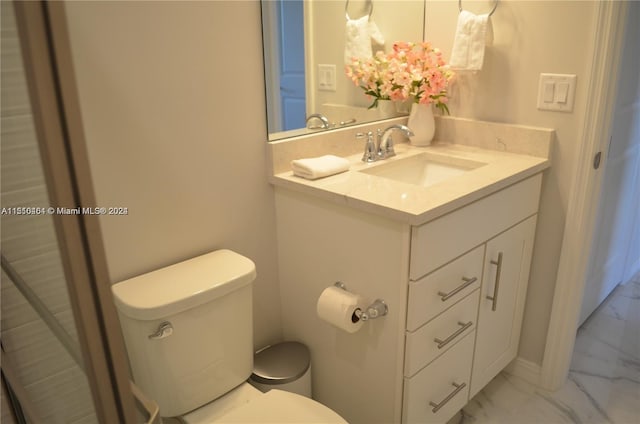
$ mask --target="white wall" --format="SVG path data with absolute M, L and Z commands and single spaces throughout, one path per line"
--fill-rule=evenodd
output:
M 494 45 L 486 50 L 483 70 L 475 75 L 459 76 L 457 84 L 452 88 L 451 114 L 455 116 L 491 121 L 532 125 L 556 129 L 551 169 L 545 173 L 532 267 L 519 356 L 541 365 L 543 356 L 556 278 L 568 201 L 578 148 L 582 140 L 587 91 L 590 75 L 595 19 L 596 1 L 500 1 L 493 17 Z M 578 75 L 574 110 L 570 113 L 539 111 L 536 106 L 539 73 L 561 73 Z M 452 46 L 458 14 L 458 1 L 427 1 L 426 38 L 442 49 L 448 58 Z M 476 13 L 487 12 L 494 2 L 463 2 L 466 9 Z
M 617 137 L 615 130 L 619 131 L 619 149 L 624 151 L 624 155 L 628 158 L 625 183 L 626 195 L 631 196 L 634 200 L 627 212 L 631 215 L 628 219 L 632 224 L 626 230 L 631 232 L 628 241 L 623 282 L 628 281 L 635 273 L 640 272 L 640 206 L 640 153 L 640 43 L 637 42 L 640 38 L 640 2 L 630 2 L 625 41 L 622 69 L 623 73 L 620 77 L 621 86 L 618 91 L 618 102 L 614 133 L 613 137 Z M 633 165 L 633 158 L 635 158 L 635 176 Z
M 109 272 L 114 282 L 220 248 L 230 248 L 256 261 L 258 276 L 254 285 L 254 341 L 256 348 L 277 340 L 281 337 L 273 195 L 266 178 L 266 125 L 259 2 L 208 1 L 204 2 L 81 2 L 69 1 L 66 7 L 74 63 L 94 185 L 99 206 L 128 206 L 129 216 L 101 218 Z

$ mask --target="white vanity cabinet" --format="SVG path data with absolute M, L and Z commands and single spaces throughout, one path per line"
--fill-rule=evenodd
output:
M 539 174 L 419 227 L 413 227 L 408 301 L 403 418 L 404 423 L 434 423 L 445 422 L 516 357 L 530 267 L 541 179 Z M 428 349 L 417 350 L 414 346 L 420 342 L 438 350 L 443 341 L 448 343 L 440 349 L 450 348 L 430 364 L 433 356 Z M 439 322 L 447 322 L 447 337 L 434 337 L 433 332 L 425 331 L 432 326 L 446 327 Z
M 277 187 L 276 204 L 284 337 L 305 342 L 311 348 L 314 397 L 335 410 L 351 423 L 397 422 L 410 423 L 445 423 L 516 356 L 529 272 L 542 175 L 537 174 L 421 225 L 415 225 L 354 209 L 348 205 Z M 390 315 L 366 322 L 360 332 L 349 334 L 321 321 L 314 313 L 315 302 L 323 289 L 337 280 L 344 282 L 348 289 L 372 300 L 379 297 L 388 303 Z

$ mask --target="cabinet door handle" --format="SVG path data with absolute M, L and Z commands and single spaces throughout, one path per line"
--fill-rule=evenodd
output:
M 436 348 L 440 349 L 444 347 L 461 334 L 467 329 L 473 325 L 472 321 L 465 323 L 459 321 L 458 323 L 461 327 L 452 334 L 449 336 L 444 340 L 437 338 L 434 339 L 434 342 L 438 344 Z
M 443 302 L 447 300 L 475 282 L 477 281 L 477 277 L 470 278 L 462 277 L 463 283 L 448 293 L 445 293 L 441 291 L 438 291 L 437 295 L 441 296 L 441 301 L 444 301 Z
M 497 261 L 491 260 L 490 262 L 492 265 L 496 265 L 497 269 L 496 270 L 496 275 L 493 296 L 486 296 L 486 300 L 487 299 L 492 301 L 492 311 L 496 311 L 497 307 L 499 287 L 503 260 L 503 252 L 499 252 Z
M 456 384 L 458 383 L 452 382 L 452 385 L 456 388 L 449 395 L 439 403 L 437 403 L 437 404 L 432 401 L 429 402 L 429 405 L 433 407 L 432 412 L 436 413 L 449 401 L 457 394 L 466 387 L 466 383 Z

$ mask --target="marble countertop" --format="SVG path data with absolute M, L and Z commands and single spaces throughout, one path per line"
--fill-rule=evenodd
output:
M 420 225 L 425 223 L 542 171 L 550 166 L 548 158 L 487 149 L 461 144 L 438 143 L 427 147 L 415 147 L 405 143 L 398 143 L 396 147 L 396 156 L 385 160 L 368 164 L 361 161 L 362 153 L 345 156 L 351 162 L 350 171 L 312 181 L 293 175 L 291 170 L 270 175 L 270 182 L 276 186 L 291 189 L 413 225 Z M 452 163 L 458 160 L 479 162 L 487 164 L 427 187 L 402 182 L 366 173 L 360 171 L 401 160 L 427 151 L 435 158 L 444 163 Z

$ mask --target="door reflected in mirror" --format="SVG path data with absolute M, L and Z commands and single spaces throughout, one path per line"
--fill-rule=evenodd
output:
M 369 109 L 372 99 L 368 96 L 347 77 L 344 70 L 346 57 L 353 52 L 364 52 L 369 55 L 378 50 L 390 51 L 395 41 L 423 41 L 425 0 L 346 0 L 342 1 L 324 0 L 262 0 L 263 38 L 269 141 L 389 118 L 407 113 L 390 102 L 381 102 L 377 108 Z

